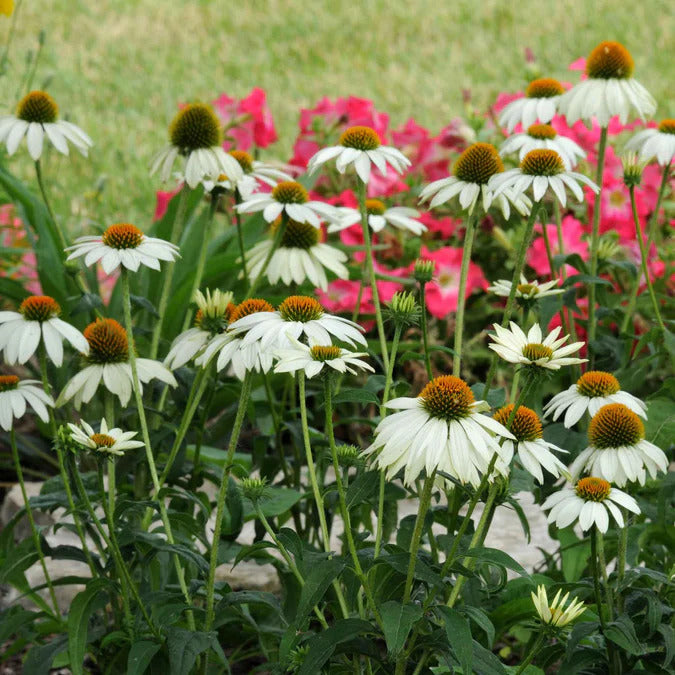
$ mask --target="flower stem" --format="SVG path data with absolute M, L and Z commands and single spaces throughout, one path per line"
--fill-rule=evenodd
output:
M 277 229 L 272 245 L 265 258 L 259 272 L 255 278 L 250 280 L 252 281 L 247 294 L 246 299 L 253 297 L 268 268 L 274 254 L 280 245 L 286 230 L 288 224 L 289 218 L 284 210 L 281 215 L 281 222 Z
M 382 360 L 385 371 L 388 369 L 388 354 L 387 343 L 385 334 L 375 273 L 372 247 L 371 234 L 368 222 L 368 214 L 366 204 L 366 184 L 358 178 L 358 199 L 362 222 L 363 235 L 366 253 L 366 261 L 368 274 L 372 292 L 372 297 L 375 310 L 376 321 L 380 343 Z
M 627 510 L 619 506 L 622 513 L 624 524 L 619 533 L 617 549 L 617 612 L 621 613 L 623 606 L 623 599 L 621 593 L 621 587 L 625 574 L 626 563 L 627 541 L 628 531 Z
M 133 335 L 133 326 L 131 316 L 131 305 L 128 272 L 127 268 L 122 268 L 121 273 L 123 296 L 123 306 L 125 326 L 129 343 L 129 362 L 131 366 L 133 391 L 148 465 L 153 485 L 155 498 L 157 502 L 168 543 L 173 546 L 175 543 L 170 522 L 164 502 L 159 496 L 161 487 L 158 476 L 149 434 L 137 371 L 135 343 Z M 174 552 L 173 558 L 179 585 L 187 604 L 192 604 L 185 580 L 184 571 L 177 556 Z M 188 627 L 194 631 L 195 627 L 193 612 L 189 611 L 187 615 Z
M 429 380 L 433 379 L 433 373 L 430 358 L 430 354 L 428 344 L 428 324 L 426 300 L 426 282 L 420 282 L 420 302 L 422 310 L 421 313 L 421 325 L 424 355 L 424 362 L 427 374 Z
M 35 161 L 36 176 L 38 184 L 44 204 L 54 225 L 62 250 L 67 247 L 67 243 L 64 234 L 58 224 L 53 210 L 48 199 L 44 183 L 40 159 Z
M 531 662 L 537 653 L 543 645 L 545 641 L 545 635 L 542 633 L 540 633 L 528 653 L 526 657 L 520 665 L 518 669 L 515 673 L 515 675 L 520 675 L 524 672 L 527 667 Z
M 237 230 L 237 236 L 240 254 L 242 273 L 245 284 L 245 288 L 249 288 L 250 284 L 247 267 L 245 245 L 243 235 L 241 217 L 236 207 L 241 203 L 241 197 L 238 188 L 235 192 L 235 207 L 234 212 L 235 226 Z
M 599 188 L 594 203 L 590 250 L 590 277 L 596 277 L 598 272 L 599 225 L 601 213 L 603 185 L 603 177 L 608 130 L 607 126 L 603 126 L 601 132 L 598 149 L 598 159 L 596 177 L 596 184 Z M 595 338 L 597 326 L 595 319 L 596 310 L 595 305 L 596 285 L 592 282 L 588 288 L 588 341 L 589 345 Z M 595 359 L 593 351 L 589 348 L 589 369 L 593 369 Z
M 466 293 L 467 281 L 475 230 L 475 226 L 478 218 L 477 213 L 479 208 L 475 208 L 473 212 L 468 216 L 464 238 L 458 294 L 454 341 L 453 370 L 453 375 L 459 377 L 461 370 L 461 356 L 465 309 L 466 303 Z
M 597 528 L 594 524 L 591 531 L 591 555 L 594 590 L 597 611 L 603 634 L 606 627 L 602 604 L 602 599 L 600 585 L 600 564 L 598 558 L 598 534 Z

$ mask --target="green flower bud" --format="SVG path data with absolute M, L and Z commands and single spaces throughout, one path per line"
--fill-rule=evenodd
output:
M 421 308 L 412 292 L 396 292 L 387 307 L 387 313 L 390 318 L 394 320 L 396 324 L 404 327 L 417 324 L 421 315 Z
M 624 184 L 628 187 L 635 187 L 640 185 L 642 177 L 642 174 L 646 164 L 638 159 L 638 155 L 634 152 L 629 152 L 622 157 L 623 173 L 623 178 Z
M 420 283 L 427 283 L 431 281 L 435 270 L 435 265 L 434 261 L 421 258 L 418 258 L 414 264 L 414 268 L 413 275 L 416 281 Z

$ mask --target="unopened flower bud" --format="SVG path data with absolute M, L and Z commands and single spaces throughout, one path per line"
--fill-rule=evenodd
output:
M 387 308 L 387 313 L 389 317 L 393 319 L 396 324 L 403 326 L 416 325 L 419 320 L 421 312 L 421 308 L 412 292 L 396 292 L 393 297 Z
M 361 463 L 361 449 L 354 445 L 342 445 L 337 448 L 338 463 L 342 466 L 349 467 L 357 465 Z
M 65 453 L 68 452 L 77 453 L 80 447 L 72 438 L 72 433 L 67 425 L 60 425 L 57 430 L 57 434 L 53 441 L 54 445 L 59 447 L 61 451 Z
M 628 152 L 622 157 L 623 175 L 624 184 L 628 187 L 635 187 L 640 185 L 642 179 L 642 175 L 645 165 L 645 163 L 639 160 L 637 153 L 633 152 Z
M 267 479 L 263 478 L 246 478 L 242 480 L 241 489 L 244 497 L 248 498 L 251 502 L 255 503 L 264 497 L 267 487 Z
M 601 260 L 610 260 L 616 258 L 616 257 L 620 250 L 619 237 L 618 233 L 614 232 L 607 232 L 599 239 L 598 246 L 598 258 Z
M 427 283 L 431 281 L 434 273 L 435 267 L 434 261 L 421 258 L 419 258 L 415 261 L 413 275 L 416 281 L 420 283 Z

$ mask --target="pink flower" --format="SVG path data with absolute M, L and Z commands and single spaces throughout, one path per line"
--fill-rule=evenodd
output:
M 0 207 L 0 245 L 16 250 L 17 254 L 11 257 L 0 257 L 0 277 L 12 278 L 20 281 L 31 294 L 41 294 L 42 292 L 37 270 L 37 260 L 26 234 L 25 224 L 16 214 L 14 204 L 5 204 Z
M 169 203 L 174 196 L 180 191 L 178 189 L 173 191 L 157 191 L 156 196 L 156 206 L 153 218 L 154 221 L 160 220 L 165 214 L 168 208 Z
M 226 137 L 223 147 L 228 150 L 234 148 L 247 151 L 253 146 L 264 148 L 275 142 L 278 138 L 271 113 L 267 105 L 265 90 L 255 87 L 248 96 L 239 100 L 224 94 L 211 102 L 221 122 L 226 128 Z
M 422 212 L 420 216 L 416 219 L 428 227 L 429 232 L 436 233 L 439 239 L 448 239 L 455 233 L 457 229 L 462 223 L 461 219 L 454 220 L 450 217 L 445 217 L 437 218 L 430 212 Z
M 578 253 L 584 261 L 589 258 L 588 243 L 582 239 L 584 228 L 581 222 L 571 215 L 566 215 L 562 220 L 563 243 L 565 254 Z M 533 242 L 528 252 L 527 262 L 539 275 L 549 277 L 550 269 L 543 236 L 537 236 Z M 546 228 L 553 256 L 558 253 L 558 238 L 556 224 L 547 224 Z M 572 266 L 568 265 L 566 272 L 570 275 L 578 273 Z M 542 233 L 542 226 L 538 224 L 535 228 L 535 233 Z

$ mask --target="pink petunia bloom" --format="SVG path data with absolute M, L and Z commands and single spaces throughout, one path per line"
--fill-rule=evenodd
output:
M 457 230 L 462 224 L 461 219 L 454 219 L 450 217 L 435 217 L 432 213 L 427 211 L 422 213 L 417 219 L 427 227 L 429 232 L 437 234 L 439 239 L 449 239 Z
M 213 107 L 221 122 L 226 128 L 226 138 L 223 146 L 226 150 L 235 149 L 248 151 L 254 146 L 266 148 L 278 139 L 273 118 L 267 104 L 265 90 L 258 88 L 254 88 L 249 95 L 241 99 L 232 98 L 224 93 L 212 102 Z
M 0 245 L 7 248 L 15 249 L 19 255 L 12 257 L 12 263 L 10 264 L 9 258 L 0 258 L 0 277 L 6 277 L 15 279 L 21 282 L 27 290 L 34 294 L 38 295 L 42 293 L 37 270 L 37 260 L 26 234 L 25 224 L 16 214 L 15 206 L 11 203 L 0 206 Z
M 156 206 L 153 221 L 160 220 L 167 212 L 169 203 L 174 196 L 180 191 L 178 189 L 173 191 L 156 191 Z
M 562 220 L 563 243 L 565 254 L 578 253 L 583 260 L 588 260 L 589 256 L 588 242 L 583 240 L 584 230 L 582 223 L 571 215 L 566 215 Z M 535 271 L 539 275 L 547 277 L 551 274 L 544 239 L 542 235 L 542 225 L 537 225 L 534 231 L 541 236 L 536 236 L 528 252 L 527 262 Z M 556 224 L 547 224 L 546 228 L 553 255 L 558 255 L 558 238 Z M 571 266 L 567 264 L 567 273 L 570 275 L 579 273 Z

